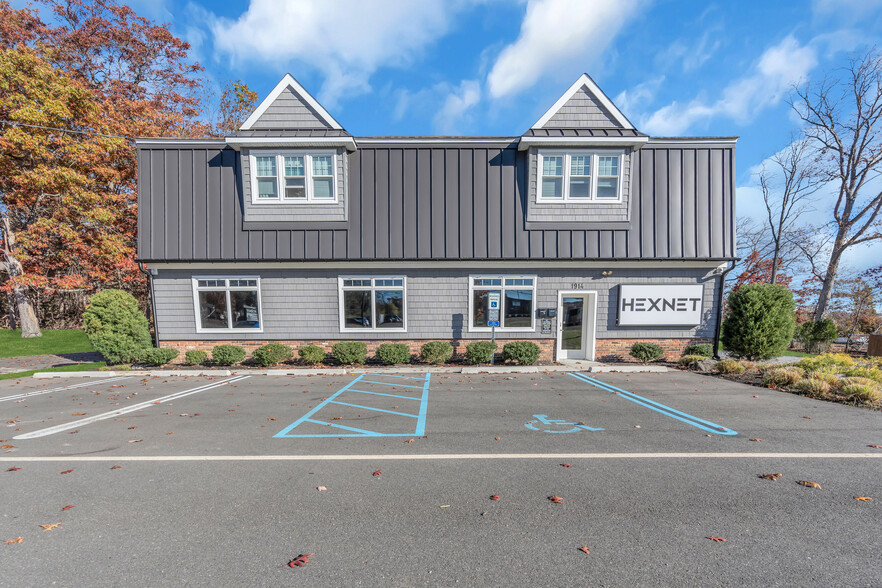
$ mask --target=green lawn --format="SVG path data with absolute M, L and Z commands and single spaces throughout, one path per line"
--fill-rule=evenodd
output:
M 0 380 L 25 378 L 30 377 L 39 372 L 72 372 L 97 370 L 105 366 L 105 362 L 93 362 L 89 363 L 75 364 L 21 372 L 5 374 L 0 374 Z
M 0 358 L 22 357 L 36 355 L 69 353 L 94 351 L 84 332 L 80 330 L 42 330 L 42 337 L 23 339 L 19 330 L 0 329 Z
M 813 354 L 802 352 L 789 350 L 781 354 L 783 356 L 806 357 L 816 357 L 818 354 Z

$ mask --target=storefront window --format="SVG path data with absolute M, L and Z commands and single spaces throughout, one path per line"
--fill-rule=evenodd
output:
M 499 292 L 501 298 L 500 329 L 534 330 L 534 317 L 535 277 L 507 277 L 471 277 L 471 329 L 487 329 L 487 300 L 491 292 Z
M 344 278 L 340 280 L 341 296 L 341 330 L 378 329 L 405 329 L 405 278 L 393 277 L 395 278 Z
M 194 288 L 197 312 L 197 332 L 209 332 L 215 330 L 262 330 L 259 297 L 259 278 L 194 278 Z

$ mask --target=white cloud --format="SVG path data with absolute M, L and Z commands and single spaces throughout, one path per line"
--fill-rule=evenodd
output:
M 665 75 L 661 75 L 641 83 L 628 90 L 621 91 L 613 100 L 616 106 L 627 116 L 629 112 L 636 112 L 651 103 L 654 99 L 656 93 L 665 80 Z
M 882 7 L 882 0 L 812 0 L 812 12 L 814 17 L 818 19 L 827 19 L 834 17 L 851 22 L 856 22 L 863 17 L 872 12 Z
M 480 83 L 475 80 L 463 80 L 459 86 L 451 89 L 444 100 L 443 104 L 433 119 L 436 130 L 442 134 L 450 135 L 462 133 L 462 125 L 468 122 L 470 118 L 469 113 L 470 109 L 477 105 L 481 98 L 481 90 Z
M 370 90 L 370 76 L 380 67 L 408 65 L 429 44 L 446 34 L 457 15 L 479 0 L 453 0 L 442 2 L 415 2 L 408 0 L 339 0 L 332 2 L 317 0 L 251 0 L 248 10 L 235 20 L 213 17 L 209 23 L 214 39 L 214 49 L 229 56 L 237 63 L 255 63 L 267 65 L 276 70 L 287 67 L 292 60 L 321 72 L 325 79 L 318 98 L 331 107 L 346 93 L 350 94 Z
M 794 84 L 805 78 L 818 63 L 817 52 L 811 45 L 800 45 L 794 37 L 788 36 L 778 44 L 766 50 L 759 59 L 750 73 L 726 86 L 717 100 L 709 102 L 699 96 L 688 103 L 673 102 L 661 108 L 641 122 L 640 128 L 648 133 L 660 136 L 681 134 L 698 123 L 720 116 L 729 118 L 741 124 L 749 123 L 761 111 L 780 102 Z
M 493 99 L 515 94 L 530 87 L 546 76 L 554 76 L 565 73 L 584 72 L 591 63 L 599 63 L 602 53 L 627 22 L 639 13 L 646 4 L 645 0 L 601 0 L 573 2 L 569 0 L 528 0 L 525 16 L 518 39 L 503 49 L 488 76 L 488 90 Z

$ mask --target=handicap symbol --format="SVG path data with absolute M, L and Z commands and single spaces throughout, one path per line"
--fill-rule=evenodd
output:
M 547 433 L 570 433 L 577 432 L 581 430 L 596 431 L 602 431 L 605 429 L 591 427 L 583 423 L 569 422 L 562 420 L 550 419 L 544 414 L 534 414 L 535 420 L 530 421 L 525 424 L 526 428 L 536 431 L 543 431 Z M 568 426 L 572 425 L 572 428 L 567 430 L 550 430 L 541 428 L 537 425 Z

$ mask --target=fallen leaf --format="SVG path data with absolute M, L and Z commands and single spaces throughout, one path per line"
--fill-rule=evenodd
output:
M 309 563 L 308 557 L 310 557 L 314 554 L 310 553 L 305 554 L 301 554 L 296 557 L 290 561 L 287 565 L 292 568 L 295 567 L 303 567 L 307 563 Z
M 122 467 L 124 466 L 119 465 L 115 465 L 110 468 L 112 470 L 123 468 Z
M 808 416 L 804 416 L 801 418 L 808 419 L 812 419 L 812 417 Z
M 23 469 L 20 467 L 14 466 L 9 468 L 5 471 L 10 472 L 17 471 Z
M 495 440 L 497 440 L 497 441 L 501 439 L 501 438 L 497 436 L 496 438 L 495 436 Z
M 87 414 L 88 413 L 72 413 L 72 416 L 83 416 Z
M 382 472 L 381 470 L 377 470 L 371 475 L 376 476 L 380 476 Z
M 80 431 L 78 430 L 72 430 L 74 431 L 70 431 L 69 434 L 76 434 Z
M 403 442 L 406 444 L 415 442 L 414 441 L 414 439 L 412 438 L 410 439 L 409 439 Z
M 331 421 L 332 420 L 342 420 L 343 417 L 339 416 L 335 416 L 337 417 L 332 417 Z
M 586 554 L 590 554 L 590 550 L 587 546 L 583 546 L 577 549 L 581 551 L 582 551 Z
M 853 498 L 855 499 L 853 500 L 868 502 L 874 500 L 870 497 L 862 496 L 858 496 Z
M 452 505 L 446 504 L 448 505 L 440 505 L 439 508 L 448 508 Z
M 277 419 L 278 418 L 268 417 L 267 416 L 267 420 L 270 421 L 276 421 Z
M 499 496 L 494 494 L 489 497 L 490 500 L 497 501 L 500 499 Z
M 871 444 L 867 446 L 871 448 L 873 448 L 882 449 L 882 445 L 875 444 Z
M 325 491 L 328 489 L 324 486 L 318 486 L 317 489 L 319 491 Z
M 9 545 L 11 544 L 22 543 L 23 539 L 23 537 L 17 537 L 17 538 L 5 541 L 5 544 Z
M 52 530 L 61 525 L 60 521 L 59 523 L 47 524 L 43 524 L 39 525 L 44 531 L 48 531 Z
M 566 468 L 570 468 L 572 467 L 571 464 L 562 463 L 561 466 Z
M 170 435 L 174 434 L 173 431 L 169 431 L 171 432 L 166 433 L 166 435 Z
M 0 446 L 0 449 L 7 449 L 14 448 L 14 445 L 8 444 L 9 445 L 4 445 Z
M 131 426 L 127 428 L 130 430 L 132 430 L 138 428 L 135 426 Z
M 72 505 L 66 505 L 60 510 L 65 511 L 66 511 L 71 509 L 75 507 Z
M 710 536 L 706 538 L 715 542 L 726 542 L 727 540 L 721 537 Z
M 559 504 L 563 502 L 563 500 L 561 497 L 554 495 L 548 497 L 548 501 L 549 500 L 554 503 Z
M 763 440 L 759 438 L 750 438 L 749 441 L 756 442 L 762 442 Z
M 74 471 L 74 469 L 70 469 L 65 471 L 59 472 L 63 475 L 64 474 L 68 474 Z
M 771 474 L 762 474 L 757 477 L 759 477 L 763 479 L 767 479 L 775 481 L 776 480 L 780 478 L 783 474 L 781 473 L 773 473 Z
M 139 439 L 137 440 L 129 440 L 128 443 L 136 443 L 144 441 L 140 439 Z
M 814 488 L 821 489 L 820 485 L 814 482 L 802 480 L 798 480 L 796 483 L 804 486 Z

